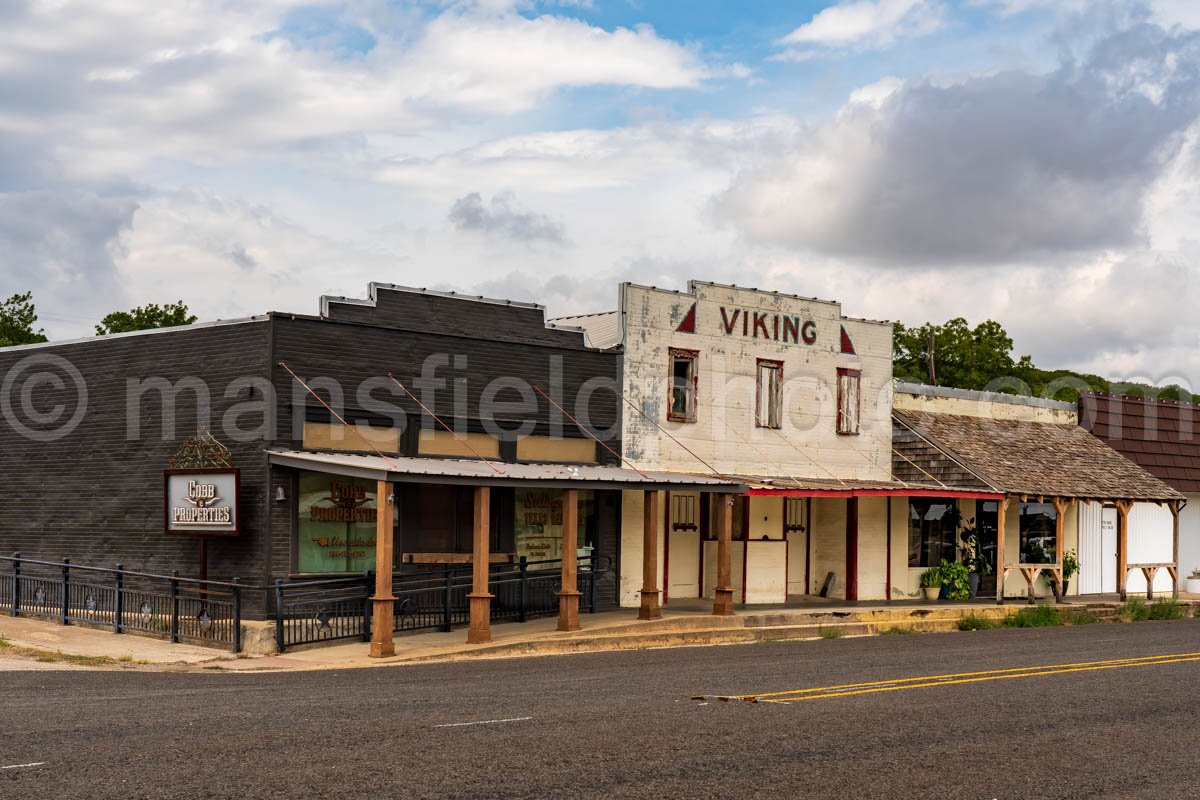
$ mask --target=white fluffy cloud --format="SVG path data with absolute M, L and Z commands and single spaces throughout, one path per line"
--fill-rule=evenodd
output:
M 896 39 L 928 33 L 938 29 L 942 23 L 942 10 L 935 0 L 847 0 L 819 11 L 811 20 L 780 39 L 780 43 L 789 47 L 783 55 L 784 59 L 802 59 L 811 54 L 810 47 L 836 48 L 851 47 L 877 47 L 892 44 Z

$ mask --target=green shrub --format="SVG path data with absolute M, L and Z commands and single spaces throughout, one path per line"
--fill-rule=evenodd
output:
M 1070 625 L 1082 625 L 1095 624 L 1101 621 L 1099 617 L 1086 611 L 1066 611 L 1062 616 L 1063 624 Z
M 879 631 L 879 635 L 906 635 L 916 633 L 913 629 L 909 627 L 895 626 Z
M 963 564 L 942 560 L 938 568 L 941 580 L 940 585 L 945 588 L 946 598 L 952 600 L 964 600 L 970 597 L 968 570 Z
M 1148 611 L 1148 617 L 1152 620 L 1175 620 L 1184 618 L 1186 609 L 1177 602 L 1174 598 L 1158 598 L 1153 601 Z
M 1121 607 L 1118 612 L 1118 619 L 1124 622 L 1129 622 L 1144 621 L 1150 618 L 1150 610 L 1144 601 L 1139 598 L 1129 598 Z
M 971 631 L 992 629 L 998 627 L 998 623 L 991 619 L 971 613 L 959 619 L 957 623 L 958 630 L 963 631 Z
M 1006 617 L 1003 622 L 1004 627 L 1017 628 L 1050 627 L 1062 625 L 1063 621 L 1062 616 L 1054 606 L 1046 604 L 1031 607 L 1024 608 Z
M 821 626 L 818 631 L 819 635 L 822 639 L 838 639 L 844 637 L 844 629 L 836 626 L 830 627 Z
M 931 567 L 923 572 L 920 577 L 920 588 L 936 588 L 941 586 L 941 574 L 937 567 Z

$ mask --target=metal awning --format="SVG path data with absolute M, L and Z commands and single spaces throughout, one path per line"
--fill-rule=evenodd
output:
M 591 489 L 669 490 L 678 491 L 741 494 L 747 489 L 740 481 L 723 478 L 698 476 L 693 474 L 630 469 L 612 466 L 491 462 L 474 459 L 457 459 L 374 455 L 290 450 L 282 451 L 268 450 L 269 462 L 273 465 L 312 470 L 349 477 L 407 483 L 432 483 L 499 487 L 504 486 Z
M 935 498 L 977 499 L 998 499 L 1004 497 L 1000 492 L 897 481 L 884 481 L 837 479 L 735 475 L 721 475 L 724 479 L 741 483 L 746 486 L 746 494 L 754 496 L 809 497 L 882 497 L 901 496 Z

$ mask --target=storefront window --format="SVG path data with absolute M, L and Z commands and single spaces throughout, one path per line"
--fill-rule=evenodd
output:
M 359 572 L 375 568 L 377 516 L 377 486 L 374 481 L 360 480 L 312 472 L 301 472 L 299 478 L 298 516 L 297 569 L 301 573 Z
M 518 489 L 516 493 L 514 507 L 515 551 L 518 558 L 523 556 L 531 562 L 562 559 L 563 553 L 562 549 L 563 531 L 563 491 L 552 489 Z M 595 546 L 590 523 L 594 515 L 594 496 L 590 490 L 580 490 L 578 494 L 578 525 L 577 544 L 580 549 Z
M 914 568 L 936 566 L 943 560 L 957 561 L 957 534 L 959 515 L 955 501 L 942 499 L 909 498 L 909 566 Z
M 1057 529 L 1057 511 L 1051 503 L 1022 503 L 1020 507 L 1020 562 L 1028 564 L 1055 563 L 1056 559 Z

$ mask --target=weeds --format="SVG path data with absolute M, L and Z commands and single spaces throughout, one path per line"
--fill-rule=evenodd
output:
M 1085 625 L 1096 624 L 1102 621 L 1099 617 L 1089 612 L 1083 611 L 1068 611 L 1062 614 L 1062 622 L 1066 625 Z
M 1118 619 L 1123 622 L 1131 622 L 1144 621 L 1150 619 L 1150 609 L 1142 599 L 1138 598 L 1129 598 L 1121 607 L 1118 613 Z
M 1044 604 L 1033 607 L 1024 608 L 1006 617 L 1003 622 L 1004 627 L 1020 628 L 1050 627 L 1063 625 L 1062 615 L 1053 605 Z
M 959 631 L 972 631 L 993 629 L 998 627 L 998 623 L 992 619 L 972 613 L 971 613 L 957 620 L 957 627 Z
M 1178 601 L 1173 598 L 1157 598 L 1150 606 L 1148 612 L 1148 618 L 1151 620 L 1172 620 L 1183 619 L 1186 614 L 1186 609 L 1180 605 Z
M 0 636 L 0 649 L 7 649 L 12 648 L 15 646 L 2 636 Z M 1200 614 L 1197 615 L 1200 616 Z
M 916 633 L 911 627 L 893 626 L 892 627 L 879 631 L 879 635 L 906 635 Z
M 827 627 L 821 626 L 818 631 L 819 635 L 822 639 L 838 639 L 843 637 L 845 632 L 843 628 L 834 626 L 832 627 Z

